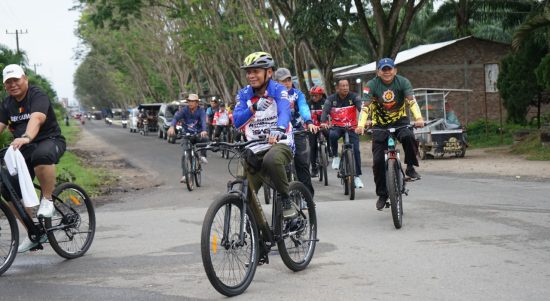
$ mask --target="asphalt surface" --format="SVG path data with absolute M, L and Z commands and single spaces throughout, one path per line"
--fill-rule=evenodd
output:
M 409 184 L 410 193 L 404 200 L 404 227 L 398 231 L 394 228 L 389 210 L 375 211 L 375 197 L 371 169 L 363 164 L 363 178 L 366 187 L 356 191 L 356 200 L 350 201 L 345 197 L 333 170 L 329 175 L 329 186 L 325 187 L 315 180 L 319 242 L 312 262 L 305 271 L 294 273 L 285 267 L 276 252 L 272 252 L 270 264 L 260 266 L 249 289 L 235 300 L 548 300 L 550 291 L 550 183 L 504 178 L 433 174 L 423 173 L 423 179 Z M 159 187 L 115 196 L 115 201 L 97 208 L 97 232 L 92 247 L 84 257 L 73 260 L 62 260 L 47 244 L 44 251 L 19 254 L 11 268 L 0 279 L 0 300 L 199 300 L 226 299 L 212 288 L 204 272 L 200 255 L 200 231 L 206 209 L 214 198 L 223 193 L 228 179 L 227 162 L 217 154 L 209 154 L 209 162 L 203 175 L 203 186 L 190 193 L 179 181 L 181 173 L 179 165 L 180 147 L 158 139 L 155 134 L 145 137 L 116 126 L 108 127 L 101 121 L 92 121 L 85 124 L 86 130 L 104 140 L 111 151 L 121 152 L 131 164 L 148 170 L 163 184 Z

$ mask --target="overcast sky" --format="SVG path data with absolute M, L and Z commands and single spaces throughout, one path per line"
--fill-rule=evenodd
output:
M 28 31 L 28 33 L 19 35 L 19 47 L 26 52 L 30 68 L 34 68 L 35 63 L 37 73 L 47 78 L 53 85 L 59 98 L 68 98 L 70 102 L 74 102 L 73 75 L 77 67 L 74 57 L 75 50 L 78 44 L 78 39 L 74 33 L 80 13 L 68 10 L 74 5 L 73 0 L 55 0 L 51 1 L 39 0 L 0 0 L 0 43 L 15 51 L 16 47 L 16 34 L 6 34 L 6 31 L 13 33 L 17 30 Z

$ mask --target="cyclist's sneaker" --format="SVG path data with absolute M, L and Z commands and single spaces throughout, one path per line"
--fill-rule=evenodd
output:
M 413 179 L 421 179 L 421 176 L 417 173 L 412 165 L 408 165 L 405 172 L 406 176 L 407 176 Z
M 340 158 L 338 157 L 334 157 L 332 163 L 332 169 L 337 170 L 339 169 L 340 162 Z
M 283 209 L 283 217 L 285 220 L 288 219 L 292 219 L 298 216 L 298 213 L 296 209 L 292 204 L 291 200 L 288 198 L 282 198 L 281 201 L 282 201 Z
M 207 161 L 206 157 L 202 156 L 200 157 L 201 163 L 206 164 L 208 164 L 208 159 Z
M 362 181 L 359 177 L 356 176 L 354 179 L 354 182 L 355 188 L 363 188 L 364 186 L 363 182 Z
M 311 177 L 315 177 L 314 178 L 318 176 L 318 168 L 319 167 L 315 166 L 313 168 L 312 166 L 311 173 Z
M 22 243 L 18 246 L 18 253 L 23 253 L 28 251 L 38 246 L 39 244 L 44 243 L 48 241 L 47 236 L 46 234 L 45 234 L 41 236 L 39 242 L 32 242 L 28 236 L 24 239 Z
M 386 196 L 379 196 L 379 197 L 376 204 L 376 209 L 380 211 L 382 211 L 386 204 L 388 197 Z
M 55 208 L 53 202 L 54 201 L 48 200 L 43 198 L 40 203 L 40 205 L 39 209 L 37 213 L 37 217 L 51 218 L 52 217 L 55 210 Z
M 186 176 L 182 176 L 180 180 L 180 183 L 185 183 L 186 181 Z

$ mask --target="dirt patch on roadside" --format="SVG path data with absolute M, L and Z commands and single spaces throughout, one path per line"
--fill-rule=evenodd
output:
M 161 183 L 148 171 L 133 165 L 117 153 L 108 151 L 108 146 L 104 141 L 84 130 L 80 134 L 80 138 L 77 143 L 68 149 L 80 158 L 85 166 L 100 168 L 112 171 L 112 181 L 106 184 L 100 191 L 100 196 L 94 198 L 95 203 L 102 203 L 114 201 L 113 195 L 121 193 L 136 191 L 159 186 Z
M 429 173 L 472 175 L 482 175 L 512 177 L 516 179 L 544 180 L 548 181 L 550 178 L 550 161 L 530 161 L 521 156 L 510 153 L 510 148 L 506 146 L 504 147 L 477 149 L 467 149 L 466 154 L 464 158 L 459 158 L 452 156 L 446 156 L 439 158 L 420 160 L 420 167 L 417 169 L 420 174 L 428 172 Z M 370 167 L 372 163 L 371 142 L 361 144 L 361 149 L 362 161 Z

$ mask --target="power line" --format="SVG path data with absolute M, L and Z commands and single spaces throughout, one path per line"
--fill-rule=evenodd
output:
M 23 30 L 17 30 L 16 28 L 15 32 L 8 32 L 8 30 L 6 30 L 6 34 L 15 34 L 16 36 L 16 44 L 17 54 L 21 53 L 20 52 L 19 47 L 19 34 L 28 34 L 28 30 L 24 30 L 26 31 L 24 33 Z

